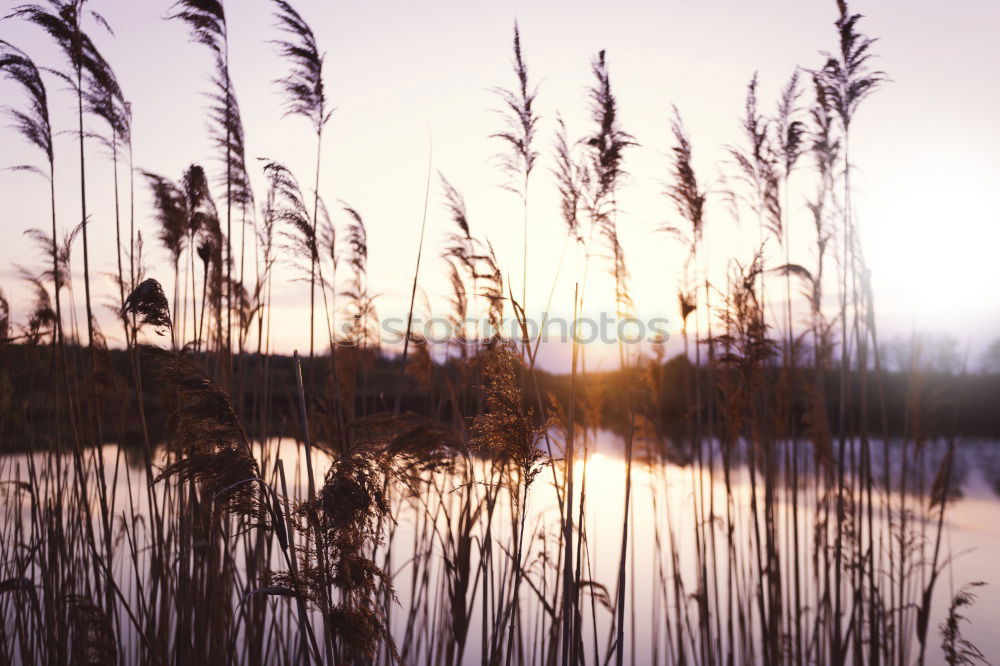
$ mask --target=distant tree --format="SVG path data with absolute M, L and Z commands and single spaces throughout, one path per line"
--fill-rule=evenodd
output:
M 1000 373 L 1000 338 L 997 338 L 989 344 L 982 354 L 981 361 L 981 368 L 983 372 L 989 374 Z
M 900 372 L 905 372 L 915 369 L 952 374 L 956 374 L 962 371 L 964 363 L 958 339 L 947 333 L 921 333 L 914 336 L 896 337 L 883 345 L 883 355 L 888 361 L 887 367 Z M 991 345 L 996 347 L 995 361 L 996 367 L 1000 369 L 1000 339 Z

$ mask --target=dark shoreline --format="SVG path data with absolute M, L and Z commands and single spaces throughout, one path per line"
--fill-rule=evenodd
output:
M 920 436 L 1000 439 L 1000 374 L 966 374 L 923 373 L 916 378 L 909 372 L 868 373 L 868 427 L 871 438 L 913 436 L 914 404 L 919 404 Z M 52 348 L 8 344 L 0 354 L 0 452 L 16 452 L 47 447 L 51 403 L 49 378 L 53 376 Z M 246 354 L 235 356 L 231 392 L 233 403 L 249 432 L 256 437 L 295 436 L 299 431 L 292 356 Z M 423 365 L 419 376 L 408 371 L 401 396 L 401 409 L 457 423 L 477 413 L 475 376 L 458 361 Z M 125 351 L 102 351 L 98 371 L 106 438 L 141 445 L 141 430 Z M 668 430 L 659 434 L 665 440 L 684 439 L 685 385 L 693 377 L 704 387 L 721 382 L 724 371 L 704 366 L 696 368 L 679 355 L 656 367 L 656 373 L 647 373 L 642 383 L 659 382 L 656 400 L 645 406 Z M 582 395 L 600 395 L 600 419 L 586 425 L 626 432 L 631 391 L 637 380 L 629 371 L 589 372 L 577 380 L 579 418 L 586 421 Z M 353 396 L 357 413 L 393 411 L 398 384 L 399 359 L 371 354 L 364 361 L 364 376 Z M 159 441 L 167 437 L 172 409 L 170 395 L 164 395 L 151 363 L 143 366 L 144 408 L 151 441 Z M 312 411 L 310 419 L 317 419 L 332 391 L 329 355 L 301 361 Z M 565 408 L 569 405 L 570 376 L 536 370 L 535 381 L 524 381 L 527 405 L 547 404 L 554 398 Z M 808 403 L 801 389 L 818 386 L 816 371 L 803 367 L 792 374 L 793 401 L 790 406 L 801 438 Z M 835 423 L 840 371 L 830 369 L 823 378 L 832 437 L 837 435 Z M 445 395 L 456 390 L 470 396 L 459 415 Z M 66 349 L 70 365 L 82 367 L 87 355 L 79 346 Z M 781 368 L 768 369 L 764 385 L 777 388 Z M 850 374 L 851 395 L 859 396 L 861 379 L 857 372 Z M 861 412 L 856 403 L 846 422 L 859 424 Z M 777 438 L 789 434 L 775 426 L 770 433 Z M 267 361 L 268 391 L 261 392 Z M 202 357 L 197 363 L 210 366 L 212 360 Z M 77 385 L 81 385 L 82 370 L 76 371 Z M 857 434 L 857 428 L 847 428 L 845 434 Z M 884 426 L 882 416 L 882 395 L 885 407 Z M 339 351 L 339 360 L 350 352 Z

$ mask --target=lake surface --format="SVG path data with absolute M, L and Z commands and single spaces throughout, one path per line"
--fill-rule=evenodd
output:
M 715 516 L 703 533 L 718 541 L 713 565 L 724 572 L 726 525 L 730 520 L 740 552 L 732 553 L 739 571 L 751 570 L 752 493 L 749 470 L 740 462 L 732 466 L 729 494 L 723 482 L 720 451 L 705 444 L 702 459 L 715 461 L 711 468 L 648 457 L 638 446 L 633 467 L 626 593 L 626 663 L 670 663 L 676 656 L 670 617 L 680 617 L 679 607 L 687 605 L 691 621 L 697 620 L 693 598 L 698 588 L 695 505 Z M 397 598 L 390 615 L 390 628 L 401 651 L 414 663 L 425 663 L 436 651 L 432 641 L 448 608 L 439 590 L 446 587 L 448 535 L 457 529 L 456 510 L 461 492 L 486 493 L 495 480 L 486 461 L 473 459 L 468 462 L 474 482 L 450 472 L 426 473 L 418 494 L 392 496 L 394 523 L 385 527 L 386 540 L 375 556 L 392 575 Z M 941 663 L 938 628 L 947 611 L 948 601 L 962 585 L 983 580 L 976 603 L 964 609 L 963 635 L 993 661 L 1000 655 L 1000 443 L 963 440 L 956 449 L 952 494 L 942 523 L 941 562 L 948 561 L 935 587 L 927 663 Z M 625 491 L 624 445 L 621 436 L 600 430 L 589 437 L 586 460 L 575 463 L 577 511 L 584 478 L 586 556 L 582 564 L 589 592 L 581 596 L 585 617 L 581 637 L 587 663 L 604 660 L 614 621 L 608 602 L 616 596 Z M 526 524 L 525 583 L 521 589 L 521 629 L 526 661 L 539 660 L 547 642 L 545 606 L 538 601 L 557 588 L 560 512 L 554 483 L 561 482 L 559 469 L 549 466 L 541 471 L 530 488 Z M 814 559 L 811 536 L 816 530 L 817 487 L 804 471 L 795 515 L 786 486 L 776 492 L 774 514 L 783 534 L 800 529 L 799 548 L 780 547 L 787 573 L 797 557 L 804 591 L 802 622 L 808 627 L 813 619 L 810 581 L 822 575 L 822 562 Z M 145 475 L 137 454 L 109 444 L 101 450 L 107 482 L 117 514 L 131 503 L 138 514 L 146 513 Z M 906 503 L 913 537 L 911 596 L 926 585 L 937 522 L 926 500 L 914 494 Z M 929 488 L 947 444 L 933 441 L 918 451 L 894 443 L 887 459 L 895 479 L 904 460 L 911 471 L 912 489 Z M 306 481 L 303 450 L 294 440 L 282 439 L 256 448 L 266 470 L 280 457 L 288 476 L 291 496 L 304 498 Z M 500 583 L 510 563 L 500 544 L 513 544 L 510 502 L 500 492 L 490 526 Z M 469 591 L 469 630 L 463 663 L 482 663 L 481 593 Z M 890 567 L 892 529 L 884 529 L 884 495 L 876 488 L 880 509 L 875 517 L 879 566 Z M 27 480 L 27 454 L 0 457 L 0 480 Z M 487 522 L 482 520 L 473 532 L 472 568 L 476 568 Z M 5 533 L 20 501 L 13 492 L 4 495 Z M 319 477 L 329 467 L 330 457 L 316 450 L 313 463 Z M 876 479 L 885 465 L 880 443 L 873 446 Z M 709 592 L 724 600 L 728 590 L 724 574 Z M 911 663 L 915 654 L 916 639 L 904 642 Z M 752 585 L 737 578 L 738 594 L 752 591 Z M 13 542 L 9 532 L 3 540 L 5 561 Z M 914 618 L 904 619 L 904 629 L 912 636 Z M 122 585 L 126 596 L 135 595 L 134 586 Z M 888 504 L 897 516 L 897 497 Z M 22 520 L 30 508 L 21 501 Z M 46 457 L 35 453 L 36 465 Z M 803 458 L 802 470 L 812 468 Z M 143 541 L 141 528 L 134 537 Z

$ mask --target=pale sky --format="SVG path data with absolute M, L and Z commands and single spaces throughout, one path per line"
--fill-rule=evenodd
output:
M 503 2 L 460 0 L 422 2 L 297 0 L 293 4 L 310 23 L 326 53 L 327 88 L 335 113 L 327 131 L 321 192 L 340 224 L 338 199 L 360 211 L 368 226 L 370 283 L 381 316 L 405 316 L 419 232 L 430 129 L 434 163 L 466 197 L 473 233 L 490 239 L 517 294 L 521 291 L 521 214 L 517 198 L 498 187 L 505 179 L 491 160 L 501 145 L 486 138 L 500 127 L 492 87 L 513 85 L 510 46 L 513 21 L 518 20 L 530 76 L 538 85 L 540 163 L 531 186 L 528 310 L 537 317 L 549 295 L 565 236 L 551 165 L 555 112 L 561 112 L 573 139 L 591 130 L 586 95 L 593 55 L 605 48 L 623 127 L 642 144 L 625 154 L 630 181 L 620 193 L 619 227 L 639 316 L 677 319 L 676 288 L 683 252 L 669 236 L 653 232 L 660 225 L 681 223 L 671 203 L 661 195 L 670 165 L 670 105 L 677 104 L 691 136 L 699 178 L 710 188 L 726 168 L 725 144 L 737 142 L 746 83 L 759 70 L 761 109 L 772 113 L 778 92 L 796 66 L 815 67 L 823 62 L 817 52 L 835 48 L 835 2 L 792 0 L 762 2 L 678 0 Z M 874 285 L 880 333 L 884 339 L 920 331 L 951 334 L 975 354 L 1000 333 L 996 287 L 1000 282 L 1000 133 L 997 129 L 1000 4 L 986 1 L 869 0 L 853 4 L 865 33 L 879 37 L 877 66 L 893 80 L 864 103 L 851 130 L 857 214 Z M 116 31 L 116 38 L 90 29 L 133 104 L 135 166 L 175 178 L 193 161 L 217 175 L 220 166 L 207 138 L 204 96 L 213 62 L 206 48 L 190 42 L 184 24 L 164 21 L 171 0 L 91 0 Z M 249 162 L 263 156 L 285 162 L 305 185 L 313 181 L 314 137 L 303 119 L 282 117 L 283 101 L 271 82 L 287 69 L 268 41 L 276 37 L 269 0 L 229 0 L 231 69 L 246 129 Z M 0 286 L 11 301 L 16 323 L 23 323 L 26 305 L 16 266 L 39 270 L 44 263 L 22 231 L 49 225 L 47 185 L 31 173 L 0 171 Z M 93 282 L 100 303 L 110 303 L 114 256 L 111 167 L 95 147 L 87 173 Z M 284 264 L 275 276 L 273 337 L 280 353 L 308 347 L 308 287 Z M 452 229 L 434 177 L 420 285 L 436 314 L 444 314 L 449 288 L 440 255 L 443 235 Z M 729 256 L 745 260 L 757 235 L 756 222 L 737 224 L 717 199 L 708 208 L 705 239 L 715 276 L 722 276 Z M 80 218 L 76 142 L 68 133 L 56 141 L 60 226 L 66 230 Z M 167 252 L 157 244 L 146 184 L 137 180 L 137 222 L 146 239 L 148 273 L 171 290 L 172 274 Z M 792 262 L 813 265 L 811 221 L 802 197 L 813 192 L 810 178 L 791 182 Z M 0 22 L 0 37 L 27 51 L 41 65 L 63 67 L 51 43 L 33 27 L 10 20 Z M 36 152 L 11 130 L 1 130 L 0 166 L 40 161 Z M 594 313 L 612 308 L 612 286 L 600 262 L 593 269 L 587 298 Z M 570 316 L 575 266 L 569 251 L 554 293 L 552 312 Z M 60 132 L 74 128 L 73 100 L 50 76 L 54 124 Z M 82 312 L 82 249 L 73 253 L 77 302 Z M 20 105 L 23 100 L 12 84 L 0 83 L 2 104 Z M 562 370 L 565 349 L 551 349 L 543 364 Z M 110 312 L 100 308 L 107 337 L 117 340 Z M 265 200 L 263 176 L 254 168 L 256 198 Z

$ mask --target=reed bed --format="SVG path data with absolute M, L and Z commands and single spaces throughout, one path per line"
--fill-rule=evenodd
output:
M 575 256 L 573 312 L 587 312 L 596 270 L 611 273 L 618 318 L 635 311 L 620 225 L 633 222 L 617 205 L 635 139 L 621 124 L 609 53 L 597 52 L 586 100 L 592 124 L 575 141 L 560 118 L 552 149 L 561 210 L 529 207 L 544 149 L 520 26 L 513 32 L 513 88 L 500 87 L 499 166 L 523 207 L 521 273 L 509 276 L 459 190 L 441 175 L 441 196 L 454 227 L 438 259 L 449 278 L 452 322 L 481 315 L 490 325 L 436 351 L 409 328 L 400 356 L 379 345 L 377 299 L 368 282 L 368 232 L 362 214 L 344 201 L 329 210 L 321 195 L 324 129 L 335 119 L 324 85 L 324 55 L 306 18 L 288 1 L 274 0 L 275 54 L 289 69 L 276 86 L 289 115 L 306 117 L 315 136 L 315 169 L 302 180 L 277 160 L 247 160 L 247 139 L 230 73 L 227 9 L 220 0 L 178 0 L 168 18 L 212 55 L 208 117 L 221 174 L 193 164 L 179 175 L 140 171 L 133 164 L 128 97 L 89 34 L 109 25 L 81 0 L 48 0 L 14 7 L 9 21 L 43 30 L 66 56 L 61 70 L 40 66 L 12 43 L 0 40 L 0 78 L 21 93 L 8 110 L 14 130 L 40 152 L 38 174 L 51 184 L 50 231 L 32 230 L 42 258 L 25 276 L 34 299 L 26 321 L 12 322 L 7 301 L 0 298 L 4 441 L 19 441 L 20 453 L 0 458 L 4 523 L 0 529 L 0 658 L 4 663 L 463 664 L 840 664 L 985 663 L 985 656 L 962 633 L 981 581 L 961 580 L 951 600 L 941 578 L 954 575 L 945 517 L 956 495 L 954 406 L 928 389 L 926 361 L 916 352 L 907 377 L 904 414 L 889 414 L 873 297 L 851 198 L 850 129 L 862 104 L 887 78 L 870 67 L 874 44 L 843 0 L 836 2 L 834 49 L 790 78 L 771 117 L 762 112 L 755 75 L 739 119 L 742 141 L 728 148 L 730 192 L 709 188 L 693 167 L 694 144 L 676 107 L 670 116 L 666 195 L 681 220 L 662 229 L 687 257 L 675 292 L 684 353 L 666 360 L 661 344 L 644 357 L 619 346 L 619 371 L 604 381 L 587 372 L 587 347 L 573 337 L 571 370 L 557 391 L 536 368 L 539 346 L 526 337 L 500 335 L 505 314 L 527 332 L 529 226 L 562 223 Z M 113 307 L 127 348 L 113 354 L 93 314 L 87 193 L 115 201 Z M 271 344 L 273 268 L 279 260 L 295 266 L 311 294 L 307 357 L 280 357 Z M 706 204 L 712 197 L 728 200 L 757 219 L 759 236 L 742 257 L 710 257 L 728 268 L 724 283 L 710 281 Z M 69 84 L 76 111 L 80 184 L 57 177 L 50 112 L 52 80 Z M 148 186 L 168 267 L 150 270 L 134 203 L 134 188 Z M 98 140 L 109 149 L 115 190 L 97 192 L 83 147 Z M 57 219 L 56 186 L 80 189 L 80 225 Z M 70 261 L 82 244 L 86 322 L 79 323 Z M 791 234 L 815 237 L 812 265 L 792 261 Z M 425 209 L 407 316 L 412 323 L 424 250 Z M 814 187 L 807 196 L 790 189 L 792 171 Z M 258 200 L 249 177 L 259 168 L 268 191 Z M 103 133 L 84 132 L 84 118 L 101 118 Z M 11 392 L 42 399 L 42 405 L 11 400 Z

